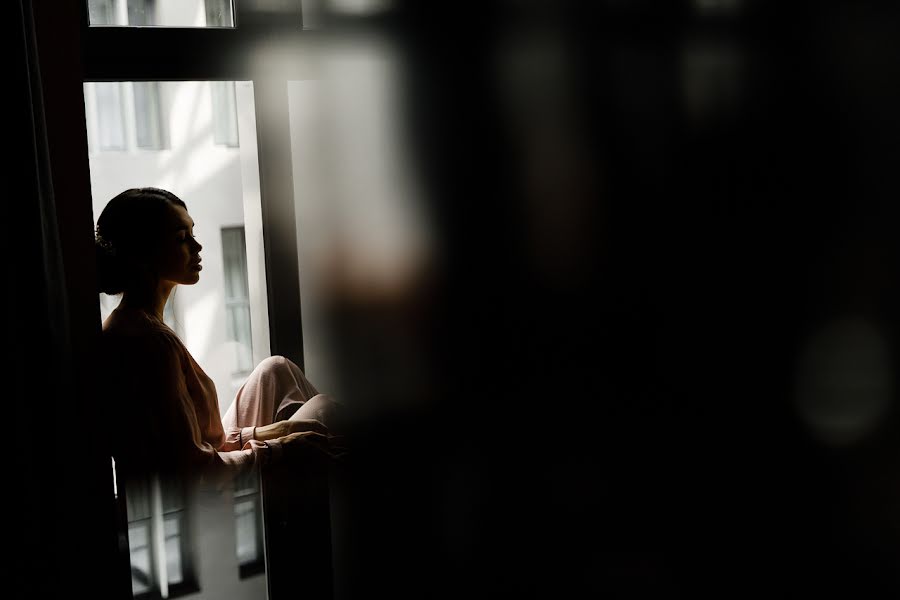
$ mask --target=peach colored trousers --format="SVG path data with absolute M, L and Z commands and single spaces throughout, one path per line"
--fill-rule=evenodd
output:
M 282 356 L 272 356 L 261 361 L 251 373 L 236 395 L 235 399 L 222 419 L 225 431 L 241 428 L 266 425 L 281 420 L 316 419 L 328 427 L 337 408 L 337 404 L 331 396 L 319 393 L 307 379 L 300 367 L 290 360 Z

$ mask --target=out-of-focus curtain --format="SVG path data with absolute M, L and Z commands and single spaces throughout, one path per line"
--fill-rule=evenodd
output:
M 75 357 L 86 350 L 73 341 L 69 280 L 66 276 L 66 244 L 61 233 L 69 225 L 66 211 L 60 211 L 60 190 L 54 188 L 54 168 L 66 173 L 78 168 L 76 157 L 53 164 L 45 81 L 42 77 L 42 56 L 56 56 L 65 44 L 78 44 L 77 2 L 62 6 L 42 5 L 39 1 L 18 0 L 3 19 L 13 52 L 4 73 L 8 79 L 6 112 L 9 135 L 4 139 L 8 169 L 5 193 L 5 278 L 7 379 L 15 383 L 3 393 L 6 405 L 15 409 L 5 415 L 5 449 L 13 470 L 6 472 L 6 497 L 13 499 L 11 511 L 6 513 L 7 538 L 12 562 L 2 596 L 17 598 L 57 598 L 85 593 L 100 598 L 114 598 L 116 562 L 112 479 L 110 474 L 107 504 L 95 494 L 101 468 L 91 432 L 99 426 L 90 401 L 86 403 Z M 55 113 L 58 120 L 78 128 L 77 114 L 83 110 L 75 101 L 65 114 Z M 71 31 L 71 36 L 55 40 L 49 29 Z M 47 15 L 56 15 L 58 24 L 46 28 Z M 77 197 L 78 190 L 62 190 L 70 198 Z M 70 91 L 78 99 L 77 80 Z

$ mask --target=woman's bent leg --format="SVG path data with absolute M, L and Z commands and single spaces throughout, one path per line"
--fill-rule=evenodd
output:
M 299 366 L 282 356 L 272 356 L 260 362 L 247 379 L 237 393 L 235 398 L 222 420 L 224 430 L 254 426 L 260 426 L 288 418 L 301 406 L 319 393 L 306 378 Z

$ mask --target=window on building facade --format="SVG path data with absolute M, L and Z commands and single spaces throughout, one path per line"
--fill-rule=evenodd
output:
M 91 85 L 95 95 L 97 118 L 97 139 L 99 151 L 117 151 L 126 149 L 126 138 L 123 113 L 122 82 L 97 82 Z
M 132 149 L 149 150 L 163 150 L 168 148 L 168 130 L 163 103 L 162 88 L 159 81 L 111 82 L 93 82 L 85 84 L 85 100 L 88 119 L 89 140 L 91 144 L 91 151 L 120 152 Z
M 239 146 L 237 115 L 235 96 L 235 86 L 233 81 L 211 81 L 212 108 L 214 123 L 214 140 L 216 144 L 232 147 Z
M 165 122 L 162 115 L 162 111 L 159 81 L 137 81 L 132 83 L 134 102 L 136 144 L 138 148 L 149 150 L 161 150 L 167 146 Z
M 246 578 L 265 571 L 262 528 L 263 530 L 262 511 L 258 474 L 251 472 L 236 480 L 234 488 L 234 508 L 236 543 L 236 554 L 238 561 L 240 578 Z
M 235 374 L 249 373 L 253 368 L 251 333 L 249 290 L 247 271 L 246 247 L 244 226 L 228 227 L 222 229 L 222 248 L 225 279 L 224 295 L 226 311 L 226 320 L 227 336 L 230 341 L 235 342 Z
M 193 571 L 193 563 L 186 533 L 188 518 L 183 484 L 173 480 L 161 480 L 157 476 L 130 480 L 125 485 L 129 548 L 131 564 L 132 591 L 136 599 L 161 597 L 170 598 L 194 592 L 198 589 Z

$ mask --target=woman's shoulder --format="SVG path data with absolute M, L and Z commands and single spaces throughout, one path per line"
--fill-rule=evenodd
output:
M 160 321 L 141 311 L 116 309 L 103 323 L 101 338 L 104 346 L 110 350 L 117 351 L 127 349 L 167 350 L 174 351 L 180 354 L 183 346 L 174 331 Z

